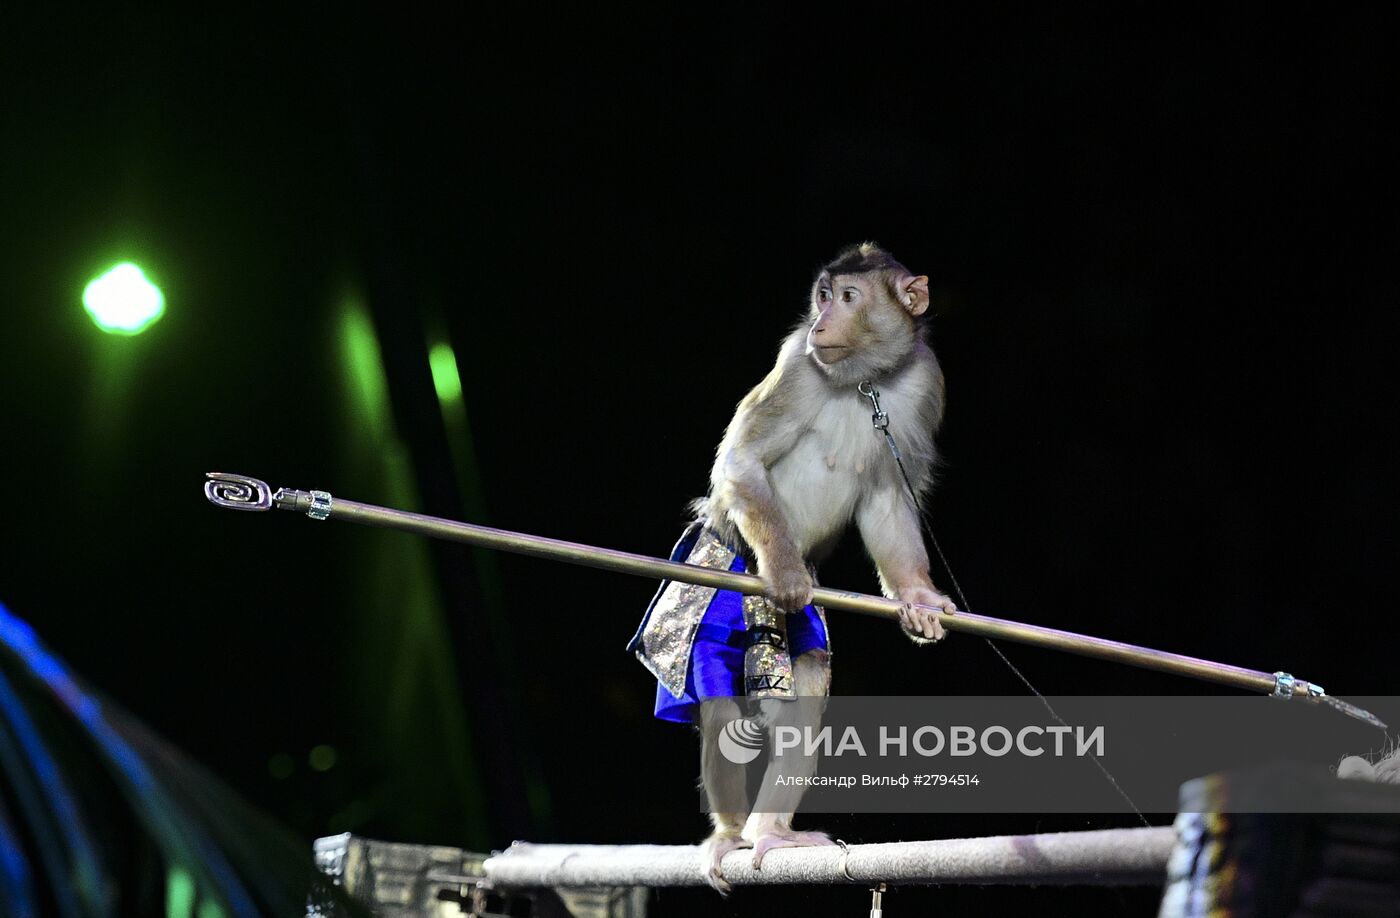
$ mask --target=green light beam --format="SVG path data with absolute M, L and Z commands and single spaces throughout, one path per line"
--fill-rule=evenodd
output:
M 429 351 L 429 360 L 432 378 L 439 399 L 444 405 L 462 401 L 462 387 L 454 351 L 450 345 L 443 341 L 432 345 Z

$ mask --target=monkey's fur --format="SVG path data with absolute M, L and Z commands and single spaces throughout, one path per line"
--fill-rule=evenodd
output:
M 772 601 L 785 610 L 800 610 L 812 599 L 813 581 L 809 567 L 825 557 L 852 521 L 876 565 L 884 594 L 903 601 L 902 623 L 912 637 L 932 641 L 944 636 L 936 614 L 916 608 L 916 604 L 955 613 L 954 603 L 933 586 L 916 508 L 884 439 L 872 430 L 870 403 L 856 389 L 863 380 L 875 385 L 909 476 L 921 499 L 931 485 L 936 453 L 933 437 L 944 412 L 944 378 L 920 319 L 929 307 L 928 278 L 913 274 L 873 242 L 847 248 L 819 272 L 812 286 L 809 313 L 783 342 L 775 368 L 740 403 L 717 450 L 708 496 L 693 505 L 699 517 L 731 544 L 745 545 Z M 832 843 L 824 833 L 793 831 L 790 813 L 712 813 L 714 831 L 706 842 L 711 884 L 726 891 L 719 867 L 724 855 L 735 848 L 752 847 L 755 868 L 771 848 Z M 702 706 L 702 779 L 711 799 L 737 799 L 717 793 L 742 787 L 743 772 L 716 753 L 717 731 L 741 713 L 735 699 L 718 699 Z M 796 693 L 826 697 L 830 675 L 829 657 L 825 651 L 809 651 L 793 662 Z

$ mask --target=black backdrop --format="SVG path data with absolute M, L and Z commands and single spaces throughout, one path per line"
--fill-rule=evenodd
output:
M 408 841 L 501 846 L 513 839 L 681 842 L 699 838 L 693 737 L 648 717 L 653 682 L 622 650 L 654 586 L 640 580 L 414 544 L 405 536 L 216 512 L 198 495 L 203 471 L 222 469 L 527 531 L 660 555 L 671 545 L 734 403 L 767 370 L 777 341 L 802 310 L 811 270 L 847 242 L 874 237 L 934 281 L 933 340 L 949 376 L 946 463 L 932 518 L 974 609 L 1313 679 L 1344 695 L 1391 692 L 1392 334 L 1397 217 L 1394 24 L 1360 12 L 1135 20 L 1049 12 L 985 15 L 872 7 L 826 15 L 712 4 L 643 11 L 555 10 L 225 15 L 197 21 L 149 10 L 10 22 L 3 61 L 6 298 L 0 378 L 8 490 L 0 531 L 0 598 L 99 686 L 305 837 L 344 829 Z M 838 693 L 1016 693 L 1020 684 L 975 640 L 920 651 L 877 622 L 839 617 L 833 626 Z M 139 260 L 165 288 L 169 315 L 138 339 L 102 337 L 77 305 L 83 282 L 118 258 Z M 824 823 L 850 841 L 1127 824 L 1120 817 L 830 817 Z M 1200 693 L 1197 684 L 1030 649 L 1006 649 L 1043 692 Z M 378 340 L 388 391 L 357 396 L 345 383 L 346 303 L 358 304 Z M 929 904 L 1004 907 L 1027 901 L 1151 909 L 1151 895 L 941 890 Z M 439 413 L 424 349 L 434 339 L 456 348 L 470 429 Z M 824 583 L 873 590 L 870 566 L 852 539 L 823 570 Z M 744 893 L 729 908 L 832 901 L 859 910 L 864 894 Z M 390 566 L 423 598 L 410 624 L 374 579 Z M 336 748 L 334 768 L 309 770 L 305 756 L 318 743 Z M 674 910 L 711 904 L 699 892 L 663 895 Z

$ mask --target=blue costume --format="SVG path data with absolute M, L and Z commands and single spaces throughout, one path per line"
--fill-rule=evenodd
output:
M 809 603 L 801 612 L 781 615 L 760 597 L 746 597 L 737 592 L 667 580 L 661 584 L 628 648 L 658 679 L 654 716 L 660 719 L 684 723 L 697 721 L 700 702 L 719 697 L 791 697 L 791 662 L 810 650 L 830 650 L 823 610 Z M 743 554 L 723 541 L 700 520 L 687 529 L 671 553 L 671 561 L 738 572 L 747 570 Z M 761 674 L 754 674 L 755 659 L 759 660 Z M 749 671 L 746 679 L 746 653 Z

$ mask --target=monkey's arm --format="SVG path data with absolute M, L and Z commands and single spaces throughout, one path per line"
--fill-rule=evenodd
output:
M 713 516 L 732 524 L 754 553 L 759 576 L 766 581 L 769 597 L 783 609 L 800 609 L 811 601 L 813 581 L 782 506 L 775 495 L 768 469 L 793 448 L 807 424 L 802 373 L 800 342 L 789 339 L 769 376 L 742 400 L 720 445 L 711 478 L 710 512 Z
M 939 608 L 950 614 L 958 611 L 951 599 L 936 589 L 929 575 L 929 562 L 916 512 L 904 491 L 902 482 L 891 481 L 869 493 L 857 508 L 856 520 L 865 548 L 876 564 L 882 589 L 888 597 L 901 600 L 905 605 L 901 612 L 901 622 L 912 637 L 936 640 L 943 638 L 943 630 L 935 614 L 916 609 L 914 604 Z

